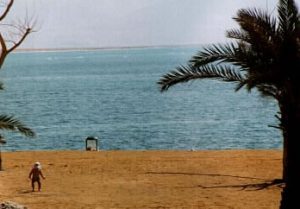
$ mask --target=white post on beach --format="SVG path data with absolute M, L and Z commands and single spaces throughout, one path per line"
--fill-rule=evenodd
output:
M 4 139 L 2 135 L 0 135 L 0 171 L 3 171 L 4 170 L 2 164 L 2 159 L 1 148 L 3 144 L 6 144 L 6 140 Z

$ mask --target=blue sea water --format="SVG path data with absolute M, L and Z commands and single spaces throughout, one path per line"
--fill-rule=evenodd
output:
M 100 148 L 107 150 L 130 150 L 175 149 L 185 150 L 196 149 L 265 149 L 282 148 L 281 133 L 276 129 L 267 126 L 278 124 L 274 116 L 278 110 L 276 102 L 270 99 L 263 98 L 255 91 L 249 93 L 244 90 L 234 93 L 234 84 L 211 80 L 202 80 L 176 86 L 165 93 L 160 93 L 159 87 L 156 83 L 162 75 L 187 61 L 198 49 L 196 48 L 175 47 L 167 48 L 124 49 L 116 50 L 48 52 L 31 52 L 10 54 L 0 74 L 1 81 L 5 84 L 6 90 L 0 93 L 0 109 L 3 114 L 13 115 L 35 130 L 38 136 L 34 139 L 27 138 L 17 133 L 2 131 L 8 143 L 1 149 L 8 150 L 71 150 L 84 149 L 86 136 L 97 136 L 100 140 Z

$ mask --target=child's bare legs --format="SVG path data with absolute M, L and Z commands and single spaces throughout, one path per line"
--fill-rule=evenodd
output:
M 31 184 L 32 186 L 32 192 L 34 192 L 35 188 L 34 182 L 33 180 Z
M 32 187 L 32 192 L 36 191 L 35 190 L 35 182 L 39 183 L 38 184 L 38 191 L 41 191 L 41 184 L 40 180 L 36 180 L 38 181 L 32 181 L 32 185 L 31 183 Z
M 36 181 L 38 182 L 38 191 L 41 191 L 41 182 L 40 181 Z

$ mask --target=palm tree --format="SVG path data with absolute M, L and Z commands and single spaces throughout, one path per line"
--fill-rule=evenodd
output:
M 234 19 L 238 23 L 240 28 L 227 31 L 227 37 L 233 39 L 232 43 L 224 44 L 217 44 L 206 47 L 195 55 L 186 66 L 181 66 L 162 77 L 158 83 L 163 91 L 176 84 L 190 81 L 196 79 L 203 79 L 207 78 L 236 83 L 236 92 L 244 87 L 248 90 L 255 88 L 264 96 L 272 97 L 277 101 L 279 108 L 279 113 L 277 116 L 280 122 L 278 128 L 281 129 L 283 136 L 283 178 L 285 185 L 282 192 L 281 209 L 288 209 L 299 208 L 297 196 L 300 186 L 300 133 L 299 129 L 300 121 L 300 15 L 294 0 L 279 0 L 277 11 L 277 18 L 259 9 L 240 9 Z

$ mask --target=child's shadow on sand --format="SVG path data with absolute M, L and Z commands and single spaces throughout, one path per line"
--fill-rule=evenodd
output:
M 46 196 L 51 196 L 51 194 L 43 192 L 43 191 L 40 192 L 36 191 L 32 192 L 32 190 L 24 189 L 23 190 L 19 190 L 18 193 L 21 195 L 31 195 Z
M 23 194 L 34 193 L 30 190 L 19 190 L 18 192 L 19 194 Z

